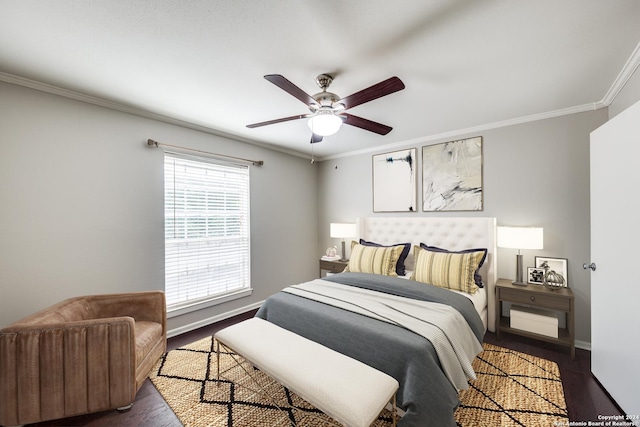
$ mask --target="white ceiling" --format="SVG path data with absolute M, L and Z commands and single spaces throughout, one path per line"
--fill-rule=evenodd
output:
M 310 155 L 310 132 L 304 119 L 248 130 L 246 124 L 309 112 L 303 103 L 262 78 L 266 74 L 281 74 L 311 95 L 319 91 L 314 79 L 321 73 L 335 73 L 335 79 L 329 90 L 343 97 L 395 75 L 402 79 L 407 89 L 347 110 L 351 113 L 394 127 L 386 137 L 348 126 L 313 147 L 316 157 L 331 157 L 346 153 L 386 149 L 400 144 L 417 143 L 488 127 L 607 106 L 640 61 L 640 1 L 634 0 L 405 0 L 397 2 L 386 0 L 265 1 L 261 0 L 0 0 L 0 79 L 32 86 L 39 81 L 73 97 L 81 94 L 176 119 L 220 133 L 306 155 Z

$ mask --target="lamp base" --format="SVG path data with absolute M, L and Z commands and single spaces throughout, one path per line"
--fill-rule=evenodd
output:
M 342 252 L 341 256 L 340 261 L 344 262 L 348 261 L 345 256 L 346 252 L 345 251 L 345 241 L 343 238 L 342 245 Z
M 512 283 L 512 284 L 520 286 L 527 286 L 527 283 L 524 282 L 523 277 L 523 257 L 521 254 L 517 254 L 516 259 L 516 278 Z

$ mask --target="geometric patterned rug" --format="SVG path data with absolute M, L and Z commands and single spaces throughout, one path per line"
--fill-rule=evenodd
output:
M 459 426 L 510 426 L 547 427 L 556 425 L 569 425 L 569 422 L 559 369 L 555 362 L 485 343 L 483 352 L 478 355 L 472 364 L 478 379 L 469 382 L 470 388 L 459 393 L 461 404 L 454 415 Z
M 323 427 L 330 424 L 330 418 L 292 392 L 259 371 L 255 371 L 253 380 L 226 354 L 221 354 L 221 370 L 226 371 L 223 378 L 216 380 L 217 360 L 213 338 L 208 337 L 167 353 L 161 358 L 149 376 L 152 382 L 185 427 L 223 426 L 228 427 L 265 427 L 290 426 L 293 420 L 298 426 Z M 507 426 L 546 427 L 556 425 L 568 425 L 567 411 L 558 366 L 550 361 L 485 343 L 484 350 L 472 363 L 478 379 L 469 382 L 470 388 L 460 393 L 461 404 L 455 414 L 457 425 L 463 427 L 488 426 Z M 391 427 L 390 412 L 385 410 L 374 423 L 372 427 Z M 260 392 L 253 383 L 255 378 L 275 399 L 275 404 Z

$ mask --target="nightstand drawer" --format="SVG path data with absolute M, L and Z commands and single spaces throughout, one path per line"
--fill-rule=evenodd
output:
M 506 289 L 500 289 L 501 299 L 524 304 L 544 306 L 544 307 L 566 311 L 571 309 L 569 298 L 558 298 L 558 296 L 553 295 L 549 295 L 533 292 L 528 292 L 524 290 Z
M 346 262 L 334 261 L 330 261 L 320 260 L 320 269 L 328 271 L 330 273 L 338 273 L 343 272 L 348 263 Z

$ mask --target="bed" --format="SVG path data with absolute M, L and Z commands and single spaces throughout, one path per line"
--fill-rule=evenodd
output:
M 484 282 L 484 287 L 474 295 L 464 294 L 474 303 L 480 314 L 486 329 L 495 333 L 495 284 L 497 280 L 496 233 L 496 218 L 480 217 L 362 217 L 357 220 L 358 235 L 355 240 L 362 239 L 386 245 L 408 242 L 413 246 L 418 246 L 422 243 L 455 251 L 459 251 L 471 248 L 487 248 L 487 257 L 480 269 L 480 273 Z M 409 278 L 410 274 L 414 267 L 413 250 L 405 262 L 407 270 L 405 278 Z
M 449 312 L 454 313 L 458 323 L 452 328 L 454 335 L 464 329 L 464 339 L 454 346 L 457 355 L 459 348 L 463 348 L 461 360 L 467 356 L 472 359 L 486 330 L 494 330 L 494 293 L 496 264 L 495 249 L 495 218 L 466 217 L 462 218 L 440 217 L 370 217 L 357 219 L 359 234 L 356 238 L 386 246 L 410 242 L 412 249 L 405 261 L 406 269 L 405 278 L 358 272 L 347 272 L 287 288 L 268 298 L 255 315 L 367 364 L 396 378 L 400 384 L 396 401 L 404 413 L 398 425 L 402 427 L 455 426 L 453 414 L 459 403 L 458 390 L 462 388 L 459 377 L 454 377 L 441 347 L 441 339 L 425 339 L 425 335 L 411 323 L 386 317 L 391 310 L 371 316 L 369 308 L 360 301 L 347 301 L 346 295 L 366 293 L 364 302 L 370 293 L 382 293 L 386 299 L 398 299 L 402 305 L 409 297 L 412 311 L 414 304 L 428 308 L 434 303 L 440 308 L 444 304 Z M 422 245 L 455 251 L 486 247 L 486 256 L 479 271 L 484 286 L 473 295 L 432 286 L 406 279 L 416 267 L 413 247 Z M 323 294 L 325 287 L 330 288 L 329 294 Z

